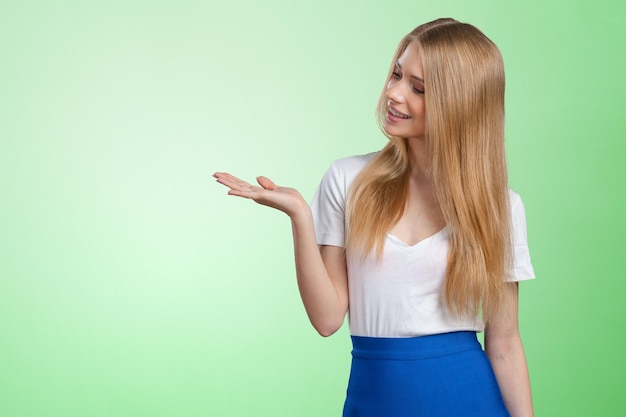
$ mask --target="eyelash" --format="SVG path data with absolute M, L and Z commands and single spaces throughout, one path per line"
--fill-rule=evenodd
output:
M 394 78 L 398 80 L 402 79 L 402 75 L 399 73 L 395 71 L 393 71 L 392 74 L 392 78 Z M 417 88 L 418 87 L 413 86 L 413 89 L 414 93 L 421 95 L 425 94 L 424 93 L 424 91 Z

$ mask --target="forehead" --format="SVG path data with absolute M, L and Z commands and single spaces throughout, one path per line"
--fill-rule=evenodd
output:
M 421 57 L 419 53 L 418 45 L 414 41 L 407 46 L 407 47 L 403 53 L 399 56 L 397 63 L 403 70 L 409 72 L 413 75 L 423 78 L 423 73 Z

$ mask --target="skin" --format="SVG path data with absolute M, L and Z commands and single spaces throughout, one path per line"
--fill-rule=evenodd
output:
M 278 186 L 266 177 L 257 177 L 258 186 L 254 186 L 227 173 L 215 173 L 214 176 L 218 182 L 230 188 L 228 194 L 254 200 L 256 202 L 283 211 L 291 218 L 297 282 L 304 306 L 311 323 L 321 336 L 330 336 L 342 326 L 348 307 L 348 286 L 346 264 L 343 248 L 323 245 L 318 247 L 310 208 L 299 192 L 292 188 Z
M 501 313 L 487 323 L 485 329 L 485 351 L 492 365 L 506 405 L 512 417 L 530 417 L 534 416 L 528 369 L 518 325 L 518 283 L 506 283 L 503 306 Z
M 408 146 L 411 171 L 406 207 L 403 215 L 389 232 L 409 245 L 413 245 L 437 232 L 444 226 L 445 222 L 437 204 L 433 184 L 428 174 L 429 166 L 425 146 L 425 106 L 422 62 L 417 47 L 411 44 L 399 58 L 391 77 L 387 84 L 386 94 L 389 111 L 383 127 L 388 134 L 395 136 L 408 138 Z M 404 119 L 393 116 L 399 112 L 408 117 Z
M 311 210 L 299 192 L 292 188 L 278 186 L 266 177 L 257 177 L 258 187 L 229 174 L 219 172 L 214 174 L 217 182 L 229 188 L 228 194 L 252 200 L 259 204 L 277 209 L 290 216 L 292 227 L 297 281 L 302 300 L 311 323 L 321 336 L 330 336 L 341 327 L 348 309 L 348 280 L 344 248 L 317 244 Z M 408 244 L 412 245 L 432 235 L 446 225 L 436 201 L 434 186 L 428 174 L 429 168 L 425 145 L 425 107 L 422 62 L 416 45 L 409 45 L 396 64 L 395 70 L 387 84 L 386 95 L 390 110 L 384 128 L 388 134 L 408 138 L 410 170 L 407 204 L 403 215 L 389 232 Z M 504 307 L 496 319 L 485 324 L 485 351 L 491 362 L 508 409 L 512 417 L 524 417 L 533 416 L 533 411 L 527 366 L 518 326 L 518 283 L 511 283 L 506 286 Z

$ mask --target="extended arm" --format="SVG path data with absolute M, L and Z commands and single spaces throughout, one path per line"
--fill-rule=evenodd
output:
M 217 172 L 214 176 L 218 182 L 230 188 L 229 194 L 253 200 L 258 203 L 283 211 L 290 217 L 292 226 L 297 280 L 300 293 L 307 314 L 314 328 L 323 336 L 329 336 L 341 328 L 348 306 L 348 297 L 346 263 L 343 248 L 331 246 L 318 247 L 310 208 L 297 190 L 291 188 L 280 187 L 265 177 L 257 177 L 260 186 L 254 186 L 229 174 Z
M 518 325 L 518 283 L 506 283 L 503 306 L 501 313 L 497 318 L 487 323 L 485 331 L 485 351 L 490 360 L 495 373 L 506 405 L 512 417 L 533 417 L 533 409 L 527 364 Z

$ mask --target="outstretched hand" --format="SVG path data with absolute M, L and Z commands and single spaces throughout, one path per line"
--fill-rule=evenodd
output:
M 299 192 L 292 188 L 278 186 L 268 178 L 261 176 L 256 178 L 259 186 L 253 185 L 227 173 L 218 172 L 212 175 L 216 178 L 218 183 L 222 184 L 229 188 L 228 194 L 253 200 L 257 203 L 277 209 L 292 217 L 303 207 L 307 205 L 305 201 Z

